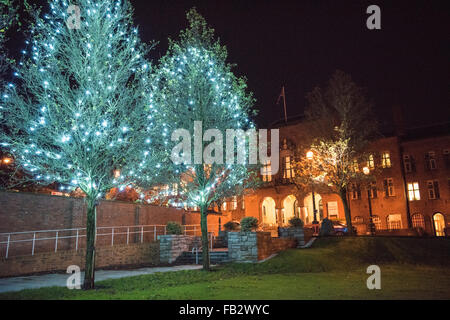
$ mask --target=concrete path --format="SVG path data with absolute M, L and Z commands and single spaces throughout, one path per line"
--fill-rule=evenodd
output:
M 312 237 L 309 241 L 308 243 L 303 246 L 299 247 L 300 248 L 304 249 L 306 248 L 310 248 L 311 246 L 317 238 L 318 237 Z
M 45 287 L 53 287 L 51 286 L 65 287 L 69 274 L 63 274 L 49 274 L 32 276 L 28 276 L 5 278 L 0 278 L 0 292 L 6 292 L 19 291 L 25 289 L 33 289 Z M 133 276 L 157 273 L 158 272 L 170 272 L 184 270 L 190 270 L 201 269 L 202 265 L 180 265 L 182 266 L 165 267 L 143 268 L 131 270 L 99 270 L 95 272 L 95 280 L 100 281 L 108 279 L 114 279 Z M 81 279 L 84 279 L 84 272 L 81 272 Z

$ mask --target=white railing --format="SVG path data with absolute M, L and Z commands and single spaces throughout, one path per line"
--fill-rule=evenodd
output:
M 64 239 L 73 239 L 74 243 L 68 244 L 72 249 L 75 245 L 75 249 L 77 252 L 82 242 L 79 240 L 86 237 L 86 228 L 74 228 L 70 229 L 41 230 L 3 233 L 0 233 L 0 248 L 5 247 L 5 258 L 9 257 L 12 245 L 20 243 L 31 243 L 31 255 L 35 255 L 36 244 L 42 241 L 54 241 L 54 252 L 58 252 L 58 246 Z M 128 244 L 132 241 L 134 243 L 138 242 L 143 243 L 145 238 L 145 234 L 153 234 L 149 241 L 156 241 L 158 235 L 163 235 L 167 234 L 166 225 L 135 225 L 133 226 L 125 226 L 97 227 L 96 241 L 103 240 L 101 245 Z M 201 230 L 200 225 L 183 225 L 183 234 L 197 236 L 201 235 Z M 212 227 L 218 225 L 208 225 L 208 231 Z M 213 244 L 214 235 L 211 239 L 211 248 Z M 130 237 L 135 235 L 134 242 Z M 45 252 L 49 252 L 47 244 Z

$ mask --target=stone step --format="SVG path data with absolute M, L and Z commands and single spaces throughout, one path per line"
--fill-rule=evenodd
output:
M 228 251 L 213 251 L 211 252 L 210 253 L 210 262 L 214 264 L 218 264 L 228 262 L 229 260 L 228 255 Z M 196 260 L 196 254 L 191 252 L 184 252 L 177 258 L 176 263 L 191 264 L 195 264 Z M 202 253 L 200 250 L 198 253 L 198 263 L 200 264 L 202 261 Z

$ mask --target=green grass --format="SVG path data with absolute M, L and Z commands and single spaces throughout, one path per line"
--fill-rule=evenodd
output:
M 258 264 L 231 264 L 219 267 L 210 272 L 196 270 L 154 274 L 97 282 L 95 290 L 87 291 L 53 287 L 0 294 L 0 299 L 196 299 L 229 299 L 236 300 L 255 299 L 259 300 L 270 299 L 450 299 L 450 278 L 447 273 L 450 262 L 450 241 L 439 239 L 391 238 L 327 238 L 318 240 L 311 249 L 291 249 L 266 262 Z M 368 290 L 366 286 L 366 268 L 373 263 L 381 267 L 381 290 Z

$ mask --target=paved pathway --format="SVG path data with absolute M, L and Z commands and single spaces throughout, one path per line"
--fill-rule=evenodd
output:
M 31 276 L 26 276 L 6 278 L 0 278 L 0 292 L 6 292 L 19 291 L 25 289 L 32 289 L 44 287 L 50 287 L 54 286 L 65 287 L 69 274 L 63 274 L 50 274 Z M 99 270 L 95 272 L 95 280 L 98 281 L 109 279 L 114 279 L 132 276 L 157 273 L 158 272 L 167 272 L 185 270 L 201 269 L 202 265 L 180 265 L 182 266 L 165 267 L 143 268 L 131 270 Z M 84 279 L 84 271 L 81 274 L 81 279 Z

